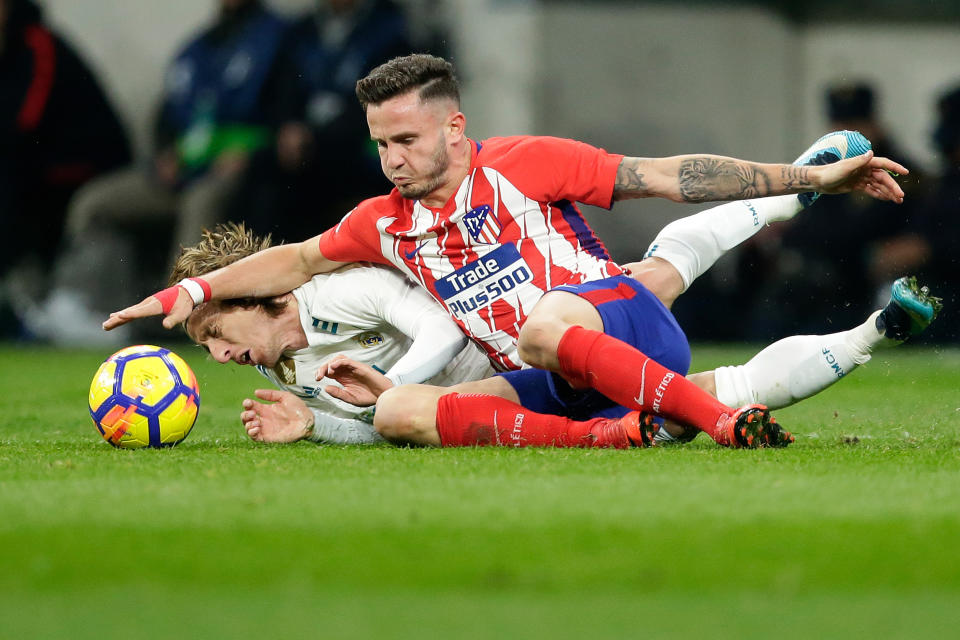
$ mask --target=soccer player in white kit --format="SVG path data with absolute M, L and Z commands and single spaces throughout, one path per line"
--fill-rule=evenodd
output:
M 367 365 L 384 374 L 389 385 L 424 383 L 444 387 L 493 375 L 489 360 L 466 338 L 438 305 L 423 291 L 394 270 L 379 266 L 352 264 L 331 273 L 318 275 L 288 294 L 274 298 L 233 300 L 205 304 L 184 325 L 190 338 L 205 347 L 217 361 L 251 365 L 289 396 L 272 390 L 260 390 L 260 399 L 276 402 L 273 413 L 285 412 L 286 428 L 283 439 L 294 440 L 304 437 L 319 442 L 342 444 L 363 444 L 383 441 L 372 426 L 374 407 L 360 407 L 340 399 L 336 381 L 323 375 L 330 360 L 336 356 Z M 180 279 L 241 258 L 269 246 L 269 239 L 259 239 L 241 226 L 230 223 L 205 232 L 201 242 L 182 251 L 171 278 Z

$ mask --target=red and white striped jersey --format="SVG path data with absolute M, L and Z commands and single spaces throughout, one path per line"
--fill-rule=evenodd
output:
M 544 293 L 557 286 L 587 282 L 623 273 L 587 224 L 574 202 L 610 208 L 618 165 L 623 158 L 583 143 L 557 138 L 518 136 L 471 142 L 472 156 L 469 173 L 443 209 L 433 209 L 402 197 L 395 188 L 390 194 L 364 201 L 319 239 L 322 255 L 336 261 L 368 261 L 394 265 L 425 288 L 440 302 L 468 336 L 479 344 L 499 369 L 518 369 L 522 364 L 517 353 L 518 332 L 530 311 Z

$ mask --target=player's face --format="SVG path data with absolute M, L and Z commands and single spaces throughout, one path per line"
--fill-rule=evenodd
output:
M 289 304 L 279 317 L 270 316 L 262 307 L 248 308 L 226 307 L 193 314 L 188 320 L 186 328 L 188 335 L 193 341 L 206 349 L 219 363 L 235 362 L 242 365 L 261 365 L 272 369 L 285 352 L 307 347 L 307 340 L 299 321 L 296 304 Z
M 444 100 L 433 100 L 421 102 L 416 92 L 411 92 L 375 105 L 369 105 L 367 109 L 367 119 L 372 139 L 377 143 L 383 172 L 396 187 L 402 196 L 409 199 L 421 199 L 445 185 L 449 163 L 447 131 L 450 117 L 457 114 L 452 102 Z

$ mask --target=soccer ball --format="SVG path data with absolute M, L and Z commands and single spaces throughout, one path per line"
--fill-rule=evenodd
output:
M 96 373 L 91 384 L 88 401 L 90 414 L 96 427 L 107 442 L 120 448 L 163 447 L 172 446 L 182 441 L 190 432 L 198 415 L 200 400 L 196 377 L 185 361 L 168 349 L 150 345 L 138 345 L 125 348 L 107 358 Z

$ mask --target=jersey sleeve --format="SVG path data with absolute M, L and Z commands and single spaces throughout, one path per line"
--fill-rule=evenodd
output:
M 439 305 L 421 288 L 408 281 L 397 273 L 380 270 L 384 281 L 383 286 L 379 288 L 377 304 L 381 318 L 413 340 L 408 350 L 386 373 L 386 375 L 395 385 L 425 382 L 443 370 L 467 344 L 467 338 Z
M 380 235 L 377 226 L 377 217 L 374 209 L 362 203 L 351 211 L 335 226 L 322 233 L 319 239 L 319 249 L 325 258 L 339 262 L 370 262 L 388 264 L 380 248 Z
M 502 169 L 522 191 L 542 202 L 573 201 L 609 209 L 613 202 L 613 192 L 618 168 L 624 156 L 620 154 L 614 154 L 582 142 L 561 138 L 528 136 L 519 138 L 510 149 L 491 162 L 491 166 Z
M 344 445 L 363 444 L 375 444 L 385 442 L 384 438 L 378 433 L 372 425 L 361 420 L 341 417 L 330 414 L 311 406 L 307 406 L 314 417 L 314 427 L 306 439 L 319 443 Z

